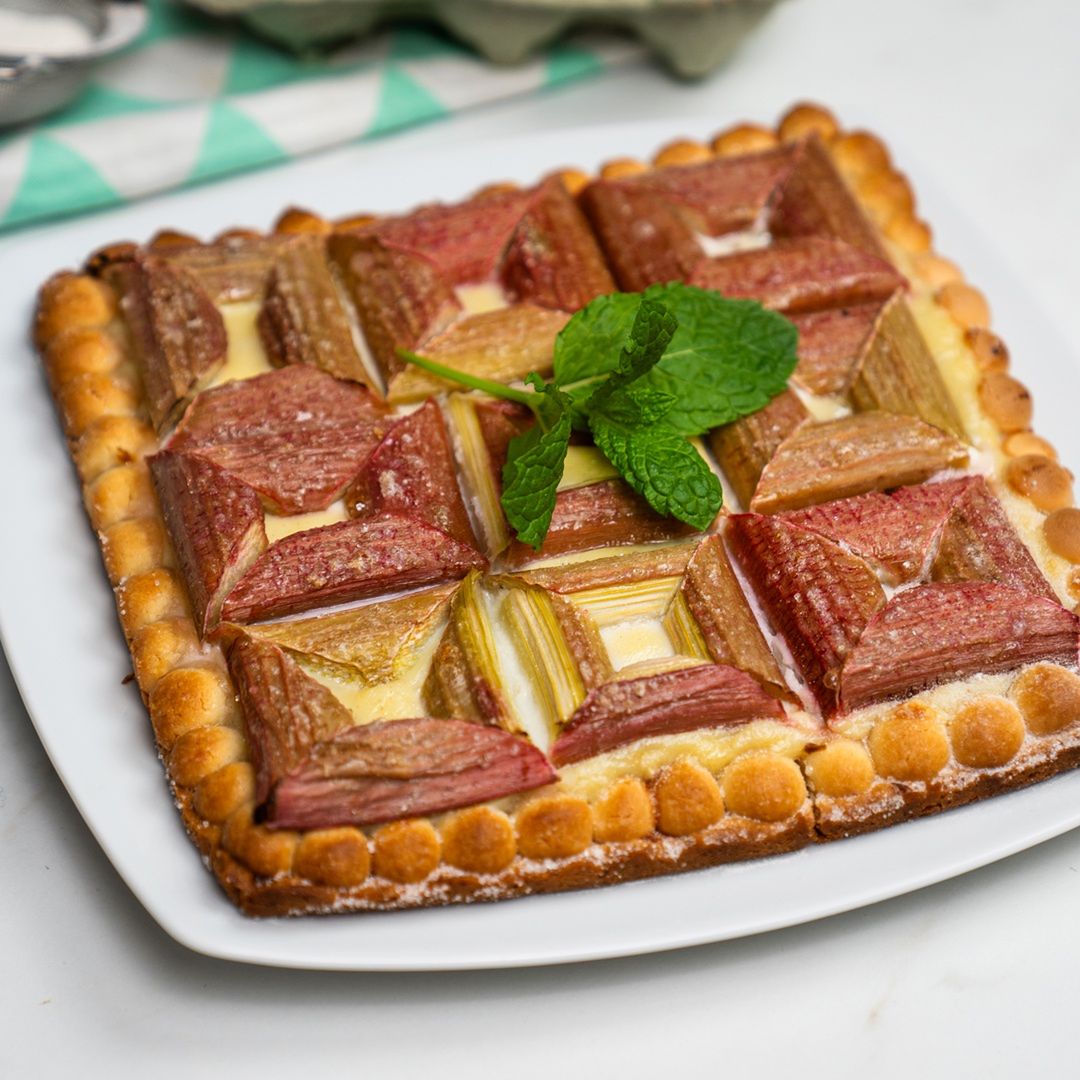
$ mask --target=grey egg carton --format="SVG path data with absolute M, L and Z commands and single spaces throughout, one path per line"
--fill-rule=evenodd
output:
M 701 77 L 721 65 L 777 0 L 187 0 L 191 5 L 212 14 L 237 17 L 263 36 L 296 51 L 315 49 L 360 36 L 397 18 L 434 20 L 450 34 L 497 64 L 516 64 L 571 30 L 586 27 L 617 27 L 638 36 L 676 73 L 687 78 Z

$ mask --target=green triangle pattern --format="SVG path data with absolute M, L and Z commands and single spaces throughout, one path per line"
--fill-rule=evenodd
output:
M 223 91 L 225 95 L 254 92 L 298 81 L 324 73 L 325 65 L 300 59 L 251 37 L 239 36 L 234 44 Z
M 211 105 L 207 129 L 196 165 L 186 182 L 192 183 L 218 176 L 237 169 L 255 167 L 287 159 L 288 155 L 267 134 L 259 124 L 227 102 L 222 101 Z
M 364 135 L 365 137 L 382 133 L 404 126 L 437 118 L 447 114 L 445 107 L 426 89 L 395 64 L 391 63 L 386 69 L 374 118 Z
M 32 139 L 26 166 L 20 185 L 2 220 L 0 226 L 9 226 L 58 212 L 58 208 L 67 213 L 102 207 L 121 202 L 121 198 L 93 166 L 80 155 L 52 137 L 36 133 Z
M 603 63 L 596 55 L 587 50 L 569 45 L 558 45 L 552 49 L 547 59 L 544 85 L 552 85 L 596 74 L 603 70 Z

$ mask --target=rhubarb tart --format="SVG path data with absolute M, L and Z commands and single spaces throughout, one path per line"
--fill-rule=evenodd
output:
M 174 799 L 195 845 L 231 900 L 251 916 L 363 911 L 497 899 L 606 884 L 771 855 L 876 829 L 1036 782 L 1080 763 L 1080 520 L 1069 472 L 1032 426 L 1032 401 L 990 325 L 988 301 L 937 251 L 908 183 L 876 135 L 842 129 L 826 109 L 799 104 L 773 128 L 742 123 L 706 142 L 673 141 L 647 163 L 624 157 L 592 173 L 558 170 L 528 187 L 496 183 L 464 201 L 336 221 L 291 208 L 267 234 L 236 229 L 206 242 L 177 231 L 108 246 L 42 285 L 34 331 Z

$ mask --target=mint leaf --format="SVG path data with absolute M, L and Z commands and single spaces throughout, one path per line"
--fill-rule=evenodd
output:
M 596 298 L 575 314 L 557 336 L 554 348 L 554 379 L 563 388 L 581 380 L 606 374 L 618 368 L 622 351 L 630 335 L 641 300 L 641 293 L 615 293 Z
M 663 423 L 643 427 L 620 424 L 604 414 L 591 417 L 591 428 L 595 442 L 633 489 L 643 496 L 657 512 L 678 518 L 699 530 L 705 530 L 710 526 L 722 504 L 722 492 L 718 479 L 685 435 Z
M 622 356 L 615 353 L 630 334 L 639 306 L 646 300 L 661 303 L 677 319 L 678 327 L 661 360 L 634 387 L 644 385 L 674 395 L 676 403 L 667 417 L 667 423 L 688 435 L 695 435 L 763 408 L 772 398 L 784 390 L 796 363 L 797 330 L 787 319 L 751 300 L 728 300 L 715 291 L 677 283 L 653 285 L 642 294 L 623 293 L 597 298 L 573 318 L 555 339 L 554 368 L 556 381 L 563 385 L 601 376 L 617 370 Z M 587 400 L 594 389 L 571 388 L 575 401 Z
M 535 548 L 540 547 L 548 530 L 555 505 L 558 485 L 562 477 L 571 431 L 571 404 L 566 395 L 533 374 L 527 380 L 536 390 L 534 408 L 537 418 L 536 425 L 509 442 L 507 459 L 502 471 L 503 489 L 501 504 L 508 521 L 521 541 Z
M 649 287 L 642 298 L 662 302 L 678 320 L 678 328 L 661 361 L 641 381 L 650 387 L 672 394 L 677 400 L 664 422 L 688 435 L 695 435 L 763 408 L 771 399 L 784 390 L 797 361 L 797 330 L 789 320 L 751 300 L 728 300 L 713 291 L 676 283 Z

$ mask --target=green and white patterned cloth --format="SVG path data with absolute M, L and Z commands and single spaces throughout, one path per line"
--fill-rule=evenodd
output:
M 638 46 L 619 41 L 581 38 L 555 47 L 537 59 L 516 68 L 497 68 L 441 37 L 415 28 L 388 30 L 326 58 L 300 59 L 262 42 L 230 24 L 219 23 L 164 0 L 150 0 L 150 29 L 131 50 L 96 68 L 87 92 L 71 107 L 31 127 L 0 135 L 0 230 L 49 218 L 123 203 L 153 192 L 189 185 L 437 118 L 483 103 L 532 92 L 593 74 L 642 53 Z

